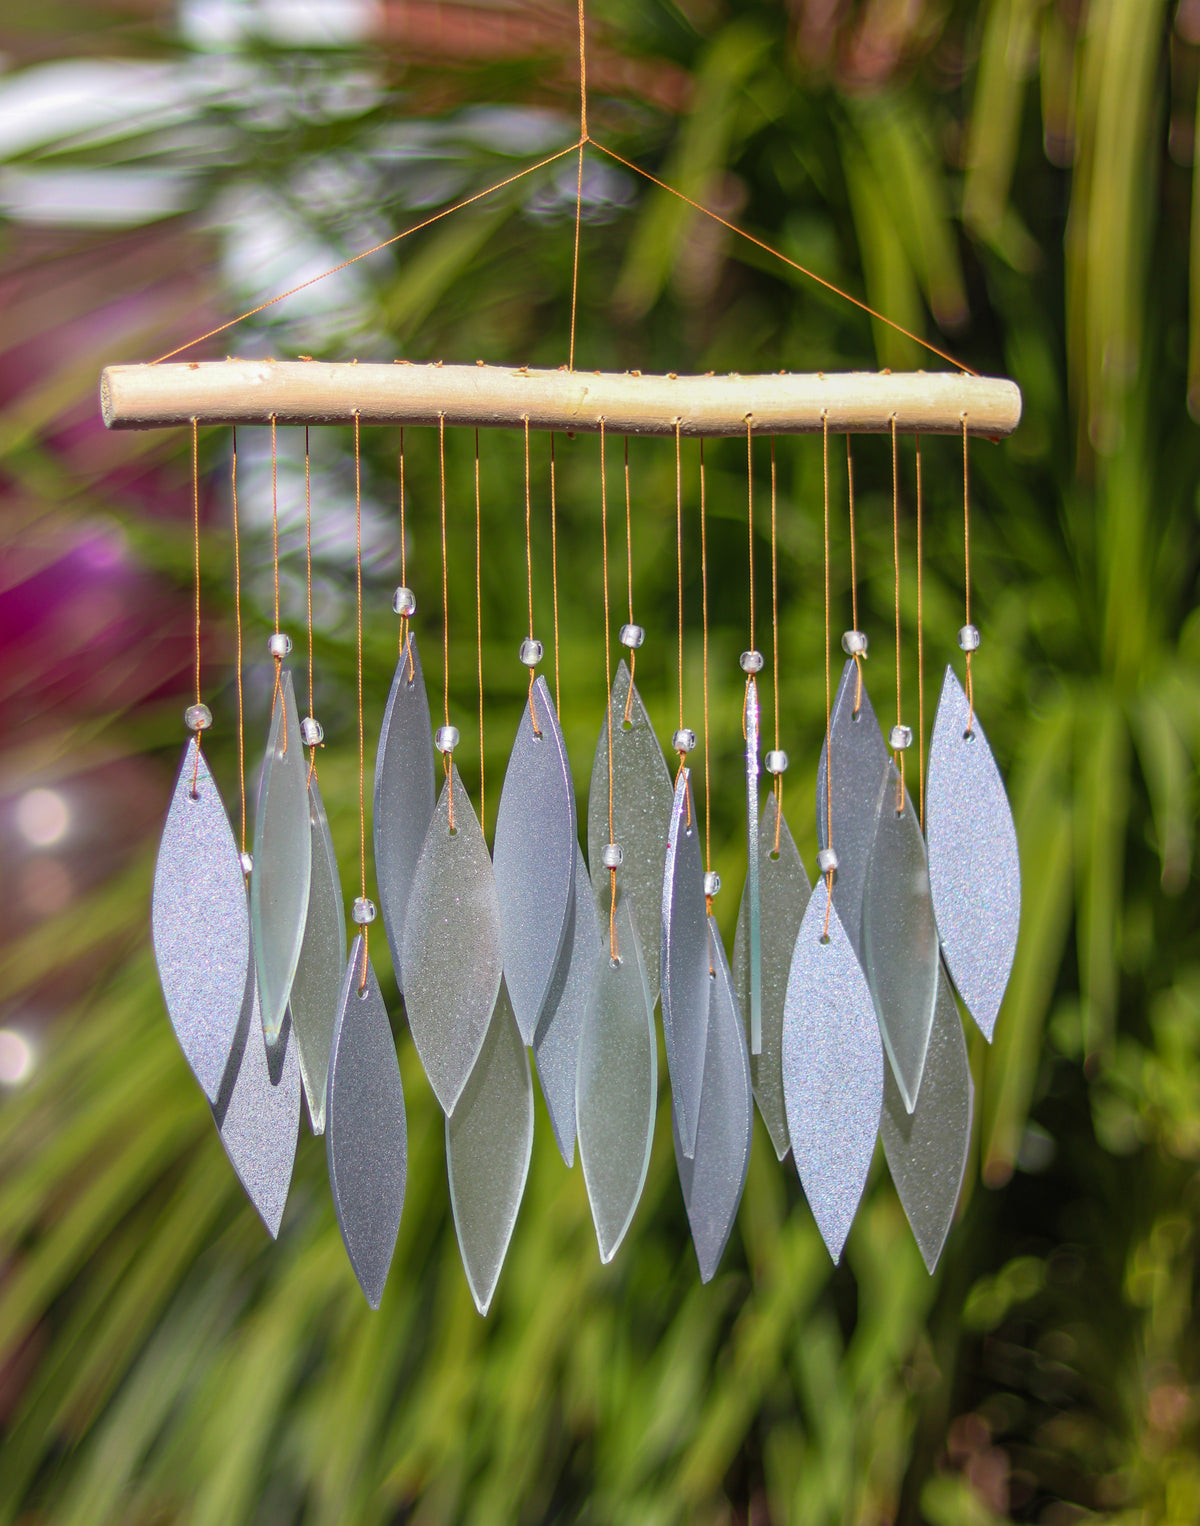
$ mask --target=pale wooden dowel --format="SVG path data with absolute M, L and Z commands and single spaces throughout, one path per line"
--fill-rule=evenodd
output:
M 598 431 L 602 417 L 609 433 L 672 436 L 677 425 L 684 436 L 744 435 L 748 415 L 757 434 L 821 432 L 824 415 L 835 433 L 887 433 L 895 416 L 898 432 L 962 434 L 964 416 L 969 433 L 996 439 L 1011 434 L 1021 418 L 1021 392 L 1013 381 L 951 373 L 852 373 L 685 376 L 570 372 L 487 366 L 247 361 L 109 366 L 101 376 L 101 411 L 108 428 L 148 428 L 203 424 L 308 424 L 350 424 L 356 412 L 363 424 L 435 425 L 441 415 L 449 426 L 522 428 L 527 417 L 531 428 L 564 432 Z

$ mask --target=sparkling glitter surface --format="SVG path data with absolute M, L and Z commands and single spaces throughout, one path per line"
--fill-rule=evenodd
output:
M 304 937 L 289 1002 L 292 1025 L 314 1135 L 324 1133 L 327 1076 L 346 963 L 346 918 L 338 868 L 324 805 L 315 772 L 307 781 L 311 838 L 311 878 Z
M 690 787 L 690 770 L 683 769 L 677 781 L 669 827 L 662 897 L 662 1014 L 673 1105 L 685 1156 L 691 1157 L 694 1149 L 704 1071 L 709 1007 L 709 945 L 699 824 Z

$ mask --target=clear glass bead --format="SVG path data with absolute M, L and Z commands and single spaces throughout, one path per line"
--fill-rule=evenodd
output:
M 842 640 L 842 646 L 847 655 L 852 657 L 859 656 L 866 656 L 868 651 L 868 638 L 865 632 L 850 630 L 843 633 Z
M 705 896 L 710 898 L 715 896 L 721 890 L 721 883 L 720 876 L 714 871 L 707 871 L 704 876 L 704 892 Z
M 355 898 L 352 910 L 352 918 L 356 925 L 364 926 L 373 922 L 377 915 L 375 904 L 369 899 L 361 896 Z
M 685 727 L 675 731 L 672 740 L 672 749 L 678 753 L 688 753 L 695 749 L 697 740 L 694 730 Z
M 301 722 L 300 729 L 301 739 L 305 746 L 314 747 L 321 744 L 324 739 L 323 726 L 314 718 L 310 716 L 304 718 Z
M 605 869 L 612 869 L 619 868 L 623 861 L 623 851 L 620 845 L 612 842 L 604 845 L 601 851 L 601 863 Z
M 530 668 L 536 667 L 543 660 L 544 652 L 543 644 L 534 638 L 529 637 L 522 642 L 519 653 L 519 659 L 521 663 Z
M 414 591 L 404 586 L 400 586 L 395 589 L 392 603 L 394 612 L 403 617 L 410 617 L 416 613 L 417 603 Z
M 831 847 L 820 850 L 817 856 L 818 869 L 822 875 L 836 871 L 839 865 L 839 860 L 836 850 Z
M 633 623 L 626 623 L 621 628 L 619 634 L 619 643 L 630 649 L 637 649 L 643 644 L 645 637 L 645 631 L 641 626 Z
M 772 750 L 767 752 L 764 762 L 766 770 L 769 774 L 776 775 L 782 774 L 788 769 L 788 754 L 782 750 Z
M 249 852 L 243 851 L 240 855 L 240 864 L 243 875 L 248 876 L 252 873 L 253 867 L 253 857 Z
M 199 732 L 208 729 L 212 726 L 213 719 L 211 711 L 208 706 L 201 703 L 189 705 L 184 713 L 185 724 L 192 732 Z
M 764 659 L 761 652 L 753 649 L 742 653 L 739 659 L 739 665 L 746 674 L 755 674 L 761 671 L 764 665 Z
M 963 652 L 974 652 L 979 648 L 981 639 L 979 630 L 971 623 L 963 626 L 958 633 L 958 644 Z
M 889 747 L 894 751 L 903 751 L 911 746 L 913 739 L 912 729 L 908 725 L 898 724 L 891 728 L 889 735 Z
M 274 658 L 281 659 L 289 655 L 292 650 L 292 639 L 286 634 L 278 631 L 271 634 L 268 641 L 269 654 Z
M 435 737 L 435 749 L 444 754 L 452 753 L 459 743 L 460 735 L 458 728 L 444 725 L 438 728 Z

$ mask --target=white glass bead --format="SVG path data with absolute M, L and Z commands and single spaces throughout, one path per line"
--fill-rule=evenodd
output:
M 281 659 L 289 655 L 292 650 L 292 642 L 290 637 L 282 632 L 273 632 L 269 638 L 268 647 L 270 654 L 273 658 Z
M 764 658 L 760 652 L 752 649 L 741 654 L 739 661 L 741 669 L 748 674 L 755 674 L 761 671 L 764 665 Z
M 242 852 L 240 855 L 240 864 L 243 875 L 249 876 L 253 869 L 253 860 L 252 855 L 248 852 Z
M 866 656 L 868 651 L 868 638 L 865 632 L 850 630 L 843 633 L 842 640 L 843 649 L 850 657 L 861 656 Z
M 696 733 L 691 728 L 679 728 L 674 734 L 672 740 L 672 749 L 678 753 L 688 753 L 695 749 L 697 742 Z
M 601 851 L 601 862 L 604 868 L 609 869 L 619 868 L 623 861 L 623 851 L 620 845 L 612 842 L 604 845 Z
M 300 729 L 301 739 L 305 746 L 314 747 L 321 744 L 324 738 L 323 726 L 314 718 L 310 716 L 304 718 L 301 722 Z
M 352 918 L 355 924 L 362 926 L 372 923 L 376 917 L 376 906 L 370 899 L 363 897 L 356 897 L 353 904 L 352 913 Z
M 639 648 L 643 643 L 645 638 L 645 631 L 639 624 L 627 623 L 621 627 L 619 634 L 619 643 L 631 649 Z
M 968 624 L 961 628 L 958 634 L 958 644 L 963 652 L 973 652 L 979 648 L 981 639 L 979 630 L 973 625 Z
M 200 702 L 187 707 L 184 714 L 185 723 L 190 731 L 199 732 L 212 727 L 213 716 L 209 708 Z
M 395 589 L 392 602 L 394 612 L 403 617 L 409 617 L 416 613 L 417 603 L 414 591 L 404 586 L 400 586 Z
M 769 774 L 777 775 L 783 774 L 787 769 L 789 760 L 785 751 L 779 750 L 772 750 L 767 752 L 764 762 L 766 770 Z
M 542 643 L 531 636 L 522 642 L 519 653 L 519 659 L 521 663 L 531 668 L 535 667 L 542 661 L 544 654 L 544 648 Z
M 720 875 L 713 871 L 709 871 L 705 873 L 703 883 L 705 896 L 710 898 L 716 895 L 720 891 L 721 885 Z
M 459 743 L 460 735 L 458 728 L 451 726 L 443 726 L 438 728 L 435 737 L 435 749 L 444 754 L 452 753 Z
M 839 863 L 838 855 L 834 849 L 830 847 L 819 851 L 817 858 L 818 868 L 821 874 L 824 875 L 837 870 Z
M 889 733 L 889 747 L 894 751 L 904 751 L 912 745 L 913 735 L 911 728 L 906 725 L 899 724 L 892 727 Z

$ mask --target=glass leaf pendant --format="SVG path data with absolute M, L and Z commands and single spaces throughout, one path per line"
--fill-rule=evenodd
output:
M 958 1009 L 945 972 L 940 970 L 934 1021 L 919 1100 L 910 1115 L 889 1067 L 885 1069 L 883 1110 L 880 1123 L 880 1136 L 894 1183 L 929 1273 L 934 1272 L 955 1214 L 966 1167 L 971 1131 L 974 1091 Z
M 256 810 L 252 873 L 250 879 L 251 924 L 264 1031 L 269 1044 L 279 1035 L 304 937 L 311 871 L 311 833 L 307 784 L 308 767 L 300 737 L 298 711 L 290 672 L 284 668 L 276 691 Z
M 395 671 L 381 727 L 376 758 L 373 803 L 373 835 L 379 903 L 398 985 L 404 991 L 401 956 L 405 922 L 413 877 L 435 806 L 435 779 L 430 714 L 415 634 L 410 631 Z
M 558 1148 L 567 1167 L 573 1166 L 576 1134 L 576 1087 L 581 1029 L 600 970 L 601 944 L 599 920 L 582 853 L 578 846 L 572 908 L 560 961 L 533 1042 L 538 1075 Z
M 329 826 L 315 772 L 311 772 L 307 784 L 311 840 L 311 877 L 304 937 L 288 1004 L 313 1134 L 318 1136 L 324 1133 L 327 1080 L 331 1049 L 345 971 L 347 932 L 340 878 Z
M 652 1006 L 658 999 L 660 983 L 661 917 L 663 876 L 673 791 L 663 752 L 625 660 L 621 660 L 614 678 L 609 707 L 612 725 L 613 840 L 622 847 L 623 859 L 617 875 L 618 889 L 631 898 Z M 600 729 L 589 790 L 588 813 L 588 855 L 594 891 L 603 921 L 609 917 L 611 875 L 601 862 L 602 849 L 609 841 L 608 790 L 608 718 Z M 627 707 L 630 725 L 624 724 Z
M 782 1044 L 785 1003 L 792 956 L 812 890 L 785 819 L 779 819 L 776 796 L 772 791 L 764 806 L 759 835 L 759 862 L 761 909 L 762 1010 L 762 1053 L 750 1056 L 750 1069 L 755 1099 L 779 1160 L 784 1160 L 790 1148 L 783 1089 Z M 747 945 L 747 899 L 744 893 L 735 935 L 733 965 L 735 992 L 744 1022 L 748 1013 L 749 969 Z M 777 824 L 779 847 L 778 857 L 774 853 Z
M 694 1157 L 685 1156 L 677 1127 L 674 1132 L 676 1160 L 702 1281 L 712 1281 L 733 1228 L 746 1180 L 751 1145 L 752 1117 L 750 1059 L 729 969 L 715 918 L 708 919 L 714 973 L 709 977 L 710 1004 L 704 1077 Z
M 747 680 L 744 708 L 748 867 L 742 903 L 746 913 L 747 953 L 747 980 L 742 1011 L 748 1015 L 750 1054 L 756 1058 L 762 1052 L 762 948 L 758 786 L 759 774 L 759 705 L 756 682 L 752 674 Z
M 531 1045 L 560 956 L 572 902 L 577 845 L 574 791 L 565 744 L 545 679 L 538 677 L 523 713 L 506 772 L 497 814 L 494 843 L 494 871 L 501 918 L 505 979 L 523 1041 Z
M 618 960 L 610 958 L 607 922 L 602 930 L 599 972 L 586 1015 L 579 1051 L 577 1102 L 580 1156 L 602 1263 L 610 1263 L 629 1228 L 646 1180 L 652 1145 L 658 1089 L 657 1046 L 651 998 L 631 898 L 618 889 L 614 923 Z
M 931 740 L 926 801 L 926 823 L 933 904 L 947 967 L 965 1006 L 990 1043 L 1015 955 L 1020 915 L 1020 869 L 1016 833 L 1006 791 L 977 715 L 971 718 L 966 693 L 948 665 Z
M 939 944 L 931 897 L 924 841 L 909 796 L 894 765 L 890 761 L 879 791 L 876 830 L 869 859 L 863 902 L 863 965 L 874 1000 L 884 1045 L 908 1112 L 915 1107 L 921 1084 L 937 995 Z
M 187 745 L 172 797 L 156 862 L 152 903 L 152 938 L 165 1004 L 183 1054 L 210 1102 L 217 1100 L 245 1005 L 250 959 L 249 917 L 245 884 L 237 846 L 223 803 L 195 737 Z
M 463 1263 L 472 1296 L 480 1315 L 488 1312 L 509 1245 L 526 1182 L 532 1150 L 533 1128 L 533 1094 L 529 1059 L 513 1013 L 506 982 L 502 981 L 484 1043 L 456 1110 L 446 1120 L 446 1154 L 452 1210 Z
M 454 767 L 439 798 L 414 875 L 402 953 L 406 981 L 405 1004 L 410 1030 L 425 1072 L 444 1112 L 452 1113 L 476 1062 L 495 1007 L 502 971 L 500 912 L 491 862 L 480 825 Z M 451 833 L 451 804 L 455 829 Z
M 864 1188 L 879 1128 L 883 1096 L 884 1059 L 872 997 L 856 955 L 834 906 L 830 909 L 827 939 L 823 935 L 828 897 L 820 892 L 811 896 L 796 944 L 787 990 L 783 1042 L 783 1074 L 788 1127 L 795 1164 L 819 1230 L 835 1263 L 839 1261 Z
M 662 1016 L 674 1111 L 684 1155 L 689 1158 L 694 1154 L 707 1039 L 710 976 L 708 923 L 704 891 L 699 826 L 690 787 L 690 770 L 683 768 L 677 780 L 669 825 L 662 897 Z
M 395 1246 L 406 1190 L 407 1166 L 407 1135 L 405 1105 L 395 1045 L 379 985 L 360 935 L 354 940 L 341 987 L 330 1057 L 326 1141 L 328 1173 L 335 1209 L 345 1248 L 365 1297 L 373 1310 L 379 1308 Z

